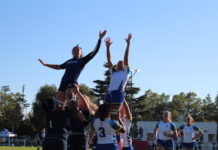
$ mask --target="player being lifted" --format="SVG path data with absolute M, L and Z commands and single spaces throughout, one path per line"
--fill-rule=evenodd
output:
M 70 59 L 60 65 L 48 64 L 44 62 L 40 59 L 39 60 L 41 64 L 50 68 L 58 70 L 63 69 L 65 69 L 65 72 L 63 76 L 57 93 L 56 98 L 57 99 L 63 102 L 65 102 L 66 96 L 65 92 L 67 88 L 72 88 L 75 83 L 78 84 L 77 81 L 79 77 L 80 74 L 84 68 L 87 63 L 96 55 L 99 50 L 101 44 L 101 40 L 105 35 L 107 31 L 105 29 L 104 31 L 99 33 L 99 38 L 96 46 L 94 50 L 87 55 L 83 57 L 82 55 L 82 51 L 81 47 L 77 46 L 73 47 L 72 52 L 73 58 Z
M 112 43 L 111 39 L 109 37 L 105 39 L 105 40 L 107 55 L 108 66 L 110 71 L 110 82 L 108 90 L 106 94 L 105 102 L 111 105 L 111 117 L 117 120 L 119 116 L 119 110 L 124 101 L 125 95 L 125 91 L 124 93 L 125 86 L 129 78 L 129 72 L 130 72 L 128 60 L 130 44 L 130 41 L 132 37 L 131 33 L 130 35 L 129 33 L 127 39 L 125 39 L 127 44 L 124 57 L 124 60 L 119 60 L 116 66 L 113 65 L 110 51 L 110 47 Z

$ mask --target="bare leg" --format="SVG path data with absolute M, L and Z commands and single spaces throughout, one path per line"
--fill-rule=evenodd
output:
M 61 101 L 64 102 L 65 102 L 66 98 L 65 97 L 65 93 L 61 91 L 58 91 L 56 95 L 56 98 Z

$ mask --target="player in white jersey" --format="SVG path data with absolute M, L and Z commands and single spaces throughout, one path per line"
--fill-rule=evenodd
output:
M 164 111 L 162 117 L 163 117 L 163 121 L 158 122 L 155 129 L 154 130 L 154 140 L 156 141 L 157 145 L 157 150 L 173 150 L 174 148 L 174 141 L 173 139 L 177 137 L 177 133 L 175 125 L 172 121 L 171 118 L 172 118 L 171 114 L 172 113 L 168 111 Z
M 126 132 L 121 134 L 121 138 L 123 139 L 123 149 L 121 150 L 134 150 L 133 146 L 132 145 L 132 140 L 130 134 L 130 130 L 132 122 L 132 115 L 129 108 L 128 103 L 125 101 L 127 100 L 125 100 L 121 108 L 120 113 L 121 121 L 122 121 L 124 126 L 126 130 Z
M 98 110 L 99 118 L 96 118 L 93 122 L 93 127 L 95 131 L 97 137 L 97 141 L 96 150 L 118 150 L 118 147 L 116 139 L 115 131 L 117 131 L 123 133 L 125 132 L 125 130 L 123 126 L 121 121 L 119 119 L 120 124 L 115 120 L 111 120 L 109 117 L 110 107 L 111 106 L 107 104 L 103 104 L 101 105 L 100 105 Z
M 186 123 L 178 128 L 178 134 L 182 139 L 183 137 L 183 141 L 182 144 L 183 150 L 193 150 L 195 147 L 196 142 L 195 140 L 199 138 L 199 137 L 203 135 L 203 131 L 199 128 L 197 126 L 193 125 L 194 121 L 193 116 L 192 118 L 189 114 L 186 119 Z
M 119 116 L 119 110 L 124 101 L 125 94 L 124 92 L 125 86 L 129 78 L 129 74 L 130 72 L 128 60 L 130 43 L 132 36 L 133 35 L 129 34 L 128 35 L 127 39 L 125 39 L 127 43 L 126 49 L 124 57 L 124 60 L 120 60 L 117 64 L 116 67 L 113 65 L 111 56 L 110 51 L 110 46 L 112 43 L 109 37 L 105 39 L 107 54 L 108 66 L 110 69 L 111 76 L 110 77 L 110 82 L 107 94 L 106 95 L 106 100 L 105 98 L 106 103 L 107 103 L 111 104 L 112 108 L 111 109 L 111 114 L 114 114 L 114 116 L 117 120 Z

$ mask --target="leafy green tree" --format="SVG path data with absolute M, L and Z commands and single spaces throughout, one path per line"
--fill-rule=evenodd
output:
M 169 110 L 170 105 L 169 100 L 169 98 L 170 96 L 163 93 L 160 96 L 159 94 L 154 92 L 149 89 L 150 90 L 145 91 L 145 94 L 137 98 L 136 101 L 137 105 L 134 108 L 135 112 L 134 115 L 136 120 L 143 120 L 156 121 L 161 119 L 162 117 L 162 112 L 165 110 Z
M 14 93 L 7 93 L 10 91 L 10 87 L 8 86 L 2 86 L 2 88 L 0 92 L 0 128 L 6 128 L 14 132 L 19 132 L 18 130 L 20 126 L 20 124 L 23 120 L 24 118 L 23 113 L 23 109 L 24 109 L 29 106 L 28 105 L 24 97 L 24 94 L 18 93 L 20 92 Z
M 54 85 L 45 85 L 41 87 L 40 88 L 37 94 L 36 95 L 35 101 L 33 102 L 32 107 L 32 115 L 30 115 L 30 119 L 32 124 L 33 124 L 34 130 L 36 132 L 42 131 L 40 130 L 45 127 L 45 115 L 44 111 L 41 106 L 41 102 L 46 99 L 52 98 L 54 97 L 57 90 L 56 86 Z
M 201 98 L 197 97 L 197 94 L 193 92 L 190 92 L 186 94 L 182 92 L 183 93 L 177 94 L 179 95 L 174 95 L 172 101 L 172 111 L 171 109 L 174 119 L 177 120 L 179 114 L 183 114 L 185 116 L 189 114 L 193 116 L 197 121 L 203 121 L 204 119 L 204 117 L 202 115 L 202 108 L 203 102 Z

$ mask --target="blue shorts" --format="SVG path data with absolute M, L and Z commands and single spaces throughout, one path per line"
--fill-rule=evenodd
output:
M 112 143 L 110 144 L 98 144 L 96 145 L 96 149 L 94 150 L 119 150 L 117 143 Z
M 157 146 L 161 146 L 165 148 L 168 148 L 173 149 L 174 145 L 174 144 L 173 140 L 169 139 L 171 140 L 162 140 L 158 139 L 157 142 Z
M 195 142 L 188 143 L 182 142 L 182 146 L 183 148 L 187 148 L 191 149 L 195 148 L 196 144 Z
M 111 91 L 106 94 L 106 98 L 105 101 L 110 104 L 122 104 L 124 101 L 125 93 L 123 91 L 119 90 L 113 90 L 115 91 Z
M 123 147 L 123 149 L 121 150 L 134 150 L 134 147 L 132 146 L 128 146 L 130 147 Z

